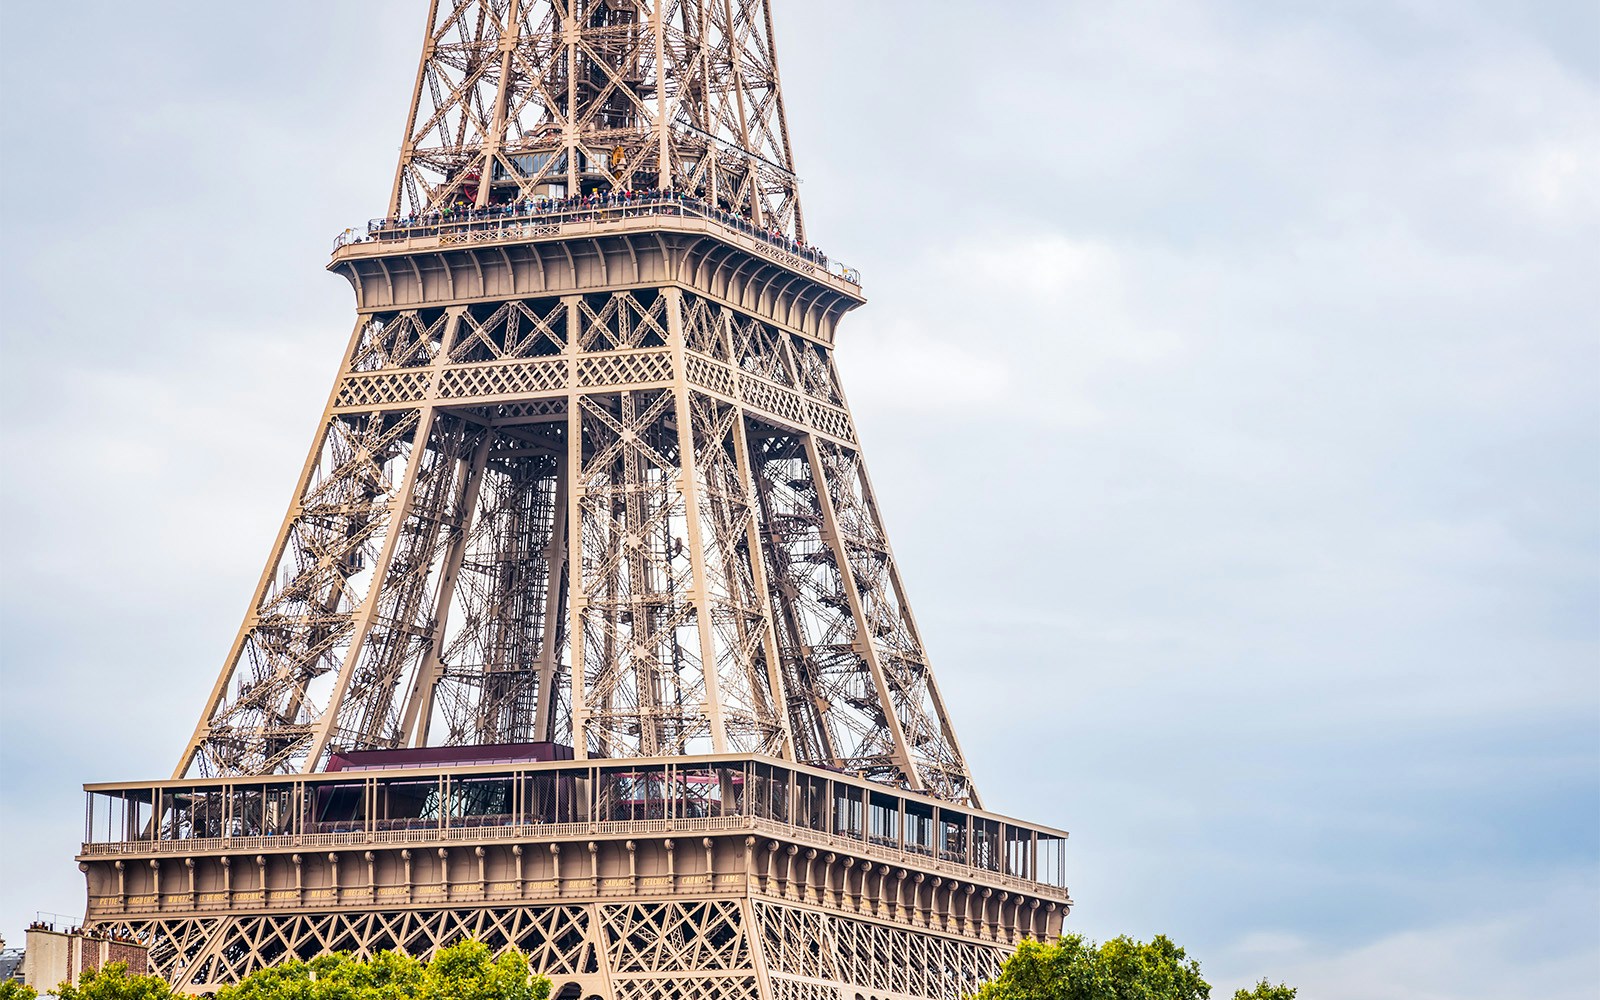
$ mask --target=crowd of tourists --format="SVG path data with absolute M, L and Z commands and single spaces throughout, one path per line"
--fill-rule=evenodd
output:
M 711 219 L 827 269 L 830 259 L 818 248 L 795 239 L 773 226 L 760 227 L 747 215 L 710 203 L 694 194 L 671 189 L 643 190 L 611 190 L 558 198 L 532 198 L 479 208 L 466 205 L 450 205 L 427 212 L 393 219 L 376 219 L 368 225 L 366 239 L 403 238 L 412 229 L 450 226 L 491 225 L 530 219 L 555 218 L 559 221 L 578 221 L 612 215 L 693 215 Z M 354 231 L 347 231 L 340 245 L 353 241 Z

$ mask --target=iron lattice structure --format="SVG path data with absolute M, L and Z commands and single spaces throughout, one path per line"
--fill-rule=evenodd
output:
M 1063 878 L 1065 833 L 984 812 L 936 682 L 891 549 L 833 357 L 839 319 L 863 303 L 858 276 L 805 243 L 767 0 L 433 0 L 388 215 L 340 238 L 329 267 L 353 287 L 358 311 L 324 415 L 248 612 L 172 780 L 90 787 L 87 924 L 142 936 L 160 972 L 199 993 L 286 957 L 395 947 L 426 954 L 468 933 L 527 953 L 561 985 L 560 999 L 953 1000 L 987 978 L 1022 937 L 1057 935 L 1070 902 Z
M 575 191 L 587 180 L 616 188 L 689 190 L 734 207 L 761 228 L 775 228 L 801 239 L 805 237 L 782 98 L 768 0 L 431 0 L 427 35 L 389 210 L 394 217 L 436 211 L 463 200 L 482 208 L 510 194 L 527 197 L 543 193 L 553 184 Z
M 251 610 L 178 773 L 218 775 L 317 770 L 334 750 L 551 741 L 575 744 L 581 757 L 746 751 L 845 769 L 960 802 L 978 800 L 904 595 L 833 363 L 833 323 L 860 295 L 786 234 L 801 227 L 766 2 L 434 0 L 392 205 L 377 242 L 343 247 L 333 266 L 353 279 L 363 308 L 322 427 Z M 521 241 L 529 227 L 506 224 L 535 194 L 579 211 L 531 213 L 569 261 L 568 281 L 554 279 L 540 254 L 525 281 L 503 243 Z M 703 245 L 667 244 L 662 224 L 686 219 L 691 206 L 750 237 L 762 252 L 734 265 Z M 400 287 L 389 270 L 422 265 L 453 275 L 450 289 Z M 617 222 L 615 241 L 561 239 L 563 223 Z M 647 178 L 656 194 L 613 205 L 615 193 Z M 452 270 L 469 260 L 477 287 L 463 288 Z M 627 246 L 625 268 L 608 259 L 617 241 Z M 384 269 L 383 290 L 366 283 L 372 267 Z M 430 234 L 433 253 L 416 253 L 420 233 Z M 600 268 L 581 276 L 577 252 Z
M 750 751 L 861 773 L 960 802 L 976 799 L 887 544 L 827 344 L 725 304 L 703 290 L 666 287 L 530 298 L 436 309 L 382 309 L 360 320 L 325 422 L 260 591 L 179 773 L 250 774 L 319 769 L 331 751 L 553 741 L 599 757 Z M 631 248 L 629 262 L 649 257 L 649 246 Z

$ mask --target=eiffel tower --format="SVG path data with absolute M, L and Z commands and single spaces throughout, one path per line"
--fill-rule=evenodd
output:
M 859 276 L 809 243 L 794 171 L 768 0 L 433 0 L 387 215 L 340 237 L 328 268 L 351 282 L 358 312 L 321 424 L 246 617 L 171 780 L 88 785 L 88 924 L 146 939 L 154 966 L 185 991 L 204 992 L 285 958 L 397 948 L 423 956 L 466 935 L 525 952 L 556 983 L 558 999 L 954 1000 L 986 981 L 1021 938 L 1058 935 L 1067 910 L 1062 832 L 985 812 L 947 714 L 887 539 L 833 358 L 838 321 L 863 302 Z

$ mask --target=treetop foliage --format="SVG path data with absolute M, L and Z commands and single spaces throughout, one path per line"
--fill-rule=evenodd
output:
M 1286 985 L 1281 984 L 1274 986 L 1264 977 L 1252 990 L 1239 989 L 1235 994 L 1234 1000 L 1296 1000 L 1297 990 Z
M 394 952 L 383 952 L 369 961 L 356 960 L 344 955 L 321 956 L 308 963 L 292 961 L 254 973 L 235 986 L 217 991 L 216 1000 L 548 1000 L 551 985 L 547 977 L 532 975 L 526 955 L 511 952 L 495 958 L 489 946 L 470 939 L 442 950 L 428 963 Z
M 220 988 L 215 1000 L 549 1000 L 551 984 L 547 978 L 532 974 L 527 957 L 517 952 L 496 957 L 485 943 L 467 940 L 442 950 L 428 964 L 396 952 L 384 952 L 369 960 L 357 960 L 342 954 L 322 956 L 309 962 L 291 961 L 255 972 L 235 986 Z M 125 964 L 117 963 L 84 974 L 77 985 L 64 983 L 54 991 L 61 1000 L 181 1000 L 159 977 L 129 975 Z M 14 982 L 0 983 L 0 1000 L 35 1000 L 38 991 Z
M 1184 950 L 1162 935 L 1145 944 L 1123 936 L 1096 946 L 1080 935 L 1068 935 L 1050 946 L 1026 940 L 1004 966 L 1000 976 L 977 993 L 977 1000 L 1210 1000 L 1210 987 L 1200 975 L 1199 962 L 1188 958 Z
M 1005 964 L 999 977 L 977 993 L 974 1000 L 1211 1000 L 1211 986 L 1203 979 L 1198 961 L 1189 958 L 1184 950 L 1163 935 L 1145 943 L 1123 936 L 1097 946 L 1080 935 L 1067 935 L 1052 945 L 1026 940 Z M 1253 991 L 1238 990 L 1233 1000 L 1295 1000 L 1296 991 L 1286 986 L 1272 986 L 1264 979 Z
M 257 971 L 236 985 L 219 989 L 215 1000 L 550 1000 L 551 982 L 532 973 L 526 956 L 514 952 L 495 957 L 488 945 L 470 939 L 442 950 L 428 964 L 397 952 L 384 952 L 367 961 L 340 954 L 321 956 L 309 962 L 292 961 Z M 1079 935 L 1068 935 L 1052 945 L 1025 940 L 996 980 L 983 987 L 973 1000 L 1210 1000 L 1211 986 L 1201 977 L 1200 964 L 1167 937 L 1158 936 L 1146 944 L 1124 936 L 1096 945 Z M 170 987 L 155 976 L 129 976 L 126 965 L 118 963 L 85 974 L 77 985 L 63 984 L 55 991 L 60 1000 L 180 1000 Z M 1296 989 L 1262 980 L 1252 990 L 1238 990 L 1232 1000 L 1296 1000 Z M 0 1000 L 36 1000 L 38 992 L 17 982 L 0 982 Z

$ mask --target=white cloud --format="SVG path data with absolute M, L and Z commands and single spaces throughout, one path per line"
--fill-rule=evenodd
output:
M 1231 969 L 1260 968 L 1265 972 L 1226 978 L 1214 977 L 1222 996 L 1265 977 L 1297 987 L 1305 1000 L 1513 1000 L 1592 1000 L 1600 974 L 1600 942 L 1593 933 L 1599 915 L 1593 878 L 1565 887 L 1549 888 L 1534 899 L 1514 898 L 1519 906 L 1492 917 L 1458 921 L 1398 932 L 1349 948 L 1327 952 L 1297 935 L 1268 932 L 1248 934 L 1231 949 L 1227 961 Z
M 1597 78 L 1584 31 L 1565 32 L 1561 58 L 1537 18 L 1593 25 L 1593 4 L 1248 4 L 1231 0 L 971 5 L 809 0 L 774 4 L 811 237 L 865 270 L 872 304 L 842 328 L 839 358 L 904 575 L 958 727 L 991 805 L 1072 828 L 1076 924 L 1101 934 L 1169 932 L 1226 977 L 1300 979 L 1305 999 L 1574 997 L 1592 994 L 1594 909 L 1558 892 L 1516 894 L 1503 883 L 1597 861 L 1594 816 L 1596 403 Z M 78 906 L 76 783 L 166 773 L 230 640 L 301 460 L 351 319 L 347 289 L 319 270 L 331 236 L 384 199 L 420 32 L 389 0 L 211 6 L 203 19 L 151 19 L 116 4 L 18 7 L 0 41 L 7 122 L 32 139 L 5 155 L 4 586 L 0 922 L 15 931 L 33 909 Z M 72 36 L 82 70 L 40 92 L 53 54 L 25 43 L 50 31 Z M 88 192 L 59 197 L 62 170 L 109 162 Z M 216 47 L 216 37 L 256 37 L 256 47 Z
M 870 396 L 874 406 L 919 414 L 954 413 L 965 407 L 991 404 L 1002 398 L 1011 382 L 1011 374 L 1000 358 L 971 346 L 939 339 L 939 335 L 904 323 L 877 324 L 853 321 L 847 339 L 840 349 L 840 363 L 848 368 L 846 387 L 852 397 Z

